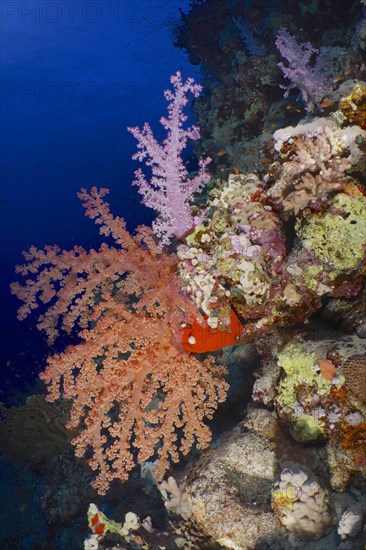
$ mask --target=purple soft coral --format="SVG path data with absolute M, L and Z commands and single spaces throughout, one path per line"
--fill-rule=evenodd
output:
M 286 90 L 285 97 L 287 97 L 290 89 L 297 87 L 301 92 L 306 105 L 306 111 L 314 110 L 314 106 L 319 106 L 320 101 L 328 91 L 330 82 L 328 77 L 322 70 L 324 63 L 323 54 L 318 55 L 314 67 L 310 63 L 311 59 L 314 54 L 319 54 L 319 50 L 315 49 L 310 43 L 303 43 L 299 44 L 293 36 L 283 27 L 278 32 L 275 44 L 281 55 L 285 58 L 288 63 L 287 68 L 282 62 L 278 63 L 285 77 L 291 81 L 290 86 L 280 86 Z
M 198 140 L 200 136 L 199 128 L 194 125 L 184 130 L 183 123 L 187 120 L 187 116 L 183 114 L 183 108 L 188 102 L 187 94 L 191 93 L 195 97 L 199 97 L 202 87 L 191 78 L 182 83 L 182 75 L 178 72 L 170 78 L 175 90 L 166 90 L 164 94 L 166 99 L 170 102 L 168 108 L 168 117 L 161 117 L 160 122 L 167 131 L 167 136 L 163 143 L 159 144 L 155 138 L 149 124 L 145 123 L 142 129 L 135 127 L 127 128 L 138 141 L 138 151 L 134 154 L 133 159 L 144 160 L 147 166 L 151 167 L 152 176 L 149 183 L 140 169 L 135 172 L 136 179 L 133 183 L 139 187 L 139 192 L 143 197 L 142 202 L 147 206 L 157 211 L 158 216 L 153 225 L 153 230 L 158 237 L 162 245 L 167 245 L 173 236 L 180 238 L 195 226 L 195 222 L 189 204 L 193 193 L 201 190 L 204 185 L 208 183 L 210 177 L 205 168 L 211 161 L 210 157 L 200 161 L 197 175 L 190 177 L 182 159 L 181 153 L 185 149 L 188 139 Z

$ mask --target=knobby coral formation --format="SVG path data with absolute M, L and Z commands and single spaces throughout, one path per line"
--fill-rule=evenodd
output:
M 208 317 L 208 324 L 213 327 L 230 327 L 230 312 L 233 307 L 238 313 L 243 326 L 240 342 L 264 333 L 276 325 L 283 326 L 305 319 L 320 306 L 322 296 L 348 296 L 359 293 L 366 266 L 366 197 L 361 187 L 352 181 L 341 189 L 335 183 L 330 198 L 325 194 L 315 208 L 308 206 L 295 223 L 296 240 L 292 250 L 287 251 L 281 217 L 271 203 L 264 185 L 255 174 L 233 175 L 219 189 L 212 192 L 209 200 L 206 218 L 186 239 L 178 248 L 180 274 L 186 285 L 186 290 Z M 340 238 L 345 243 L 345 248 L 339 248 Z
M 273 183 L 269 191 L 269 196 L 275 201 L 279 208 L 296 216 L 307 206 L 315 205 L 338 190 L 346 190 L 354 180 L 345 172 L 356 166 L 364 156 L 358 145 L 366 143 L 366 133 L 357 126 L 339 128 L 330 118 L 317 119 L 309 123 L 276 131 L 274 135 L 276 150 L 279 154 L 279 158 L 270 169 L 269 174 Z
M 327 493 L 316 478 L 309 469 L 302 465 L 286 461 L 283 465 L 279 480 L 275 482 L 272 494 L 272 505 L 277 516 L 289 531 L 293 532 L 302 539 L 313 539 L 320 538 L 329 527 L 332 520 L 332 515 L 329 509 Z

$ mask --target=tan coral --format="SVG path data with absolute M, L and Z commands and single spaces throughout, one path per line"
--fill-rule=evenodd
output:
M 346 380 L 347 385 L 356 395 L 361 401 L 366 401 L 366 353 L 361 355 L 354 355 L 348 358 L 345 362 L 342 368 L 342 373 Z
M 341 99 L 340 104 L 340 108 L 345 117 L 351 122 L 357 123 L 361 128 L 366 129 L 366 87 L 359 84 L 356 84 L 350 95 L 346 97 Z
M 347 449 L 332 441 L 328 441 L 326 446 L 327 458 L 330 476 L 330 484 L 333 490 L 339 492 L 344 492 L 349 485 L 352 474 L 357 474 L 366 478 L 366 458 L 364 449 L 360 448 L 357 451 L 353 449 Z
M 328 496 L 327 492 L 321 485 L 318 479 L 309 468 L 302 464 L 287 461 L 283 465 L 280 477 L 275 483 L 272 492 L 272 507 L 277 517 L 285 527 L 299 538 L 305 540 L 314 540 L 322 537 L 329 528 L 332 520 L 332 514 L 328 504 Z
M 344 152 L 338 129 L 333 124 L 326 124 L 318 127 L 310 134 L 289 135 L 284 141 L 279 136 L 280 148 L 280 154 L 286 158 L 281 168 L 276 174 L 277 180 L 269 191 L 269 195 L 277 202 L 281 204 L 285 211 L 292 211 L 296 215 L 317 198 L 325 196 L 330 192 L 342 189 L 347 181 L 345 173 L 351 166 L 349 160 L 341 156 Z
M 292 212 L 296 215 L 307 206 L 314 202 L 324 199 L 328 194 L 341 191 L 347 193 L 350 182 L 356 183 L 350 176 L 354 174 L 366 172 L 366 160 L 364 152 L 366 140 L 366 131 L 356 124 L 342 128 L 337 125 L 334 118 L 328 117 L 316 118 L 311 122 L 279 129 L 274 133 L 275 149 L 279 155 L 278 159 L 269 167 L 268 178 L 272 183 L 269 194 L 281 209 L 287 212 Z
M 294 185 L 294 190 L 284 199 L 283 204 L 286 211 L 293 209 L 295 216 L 311 202 L 320 196 L 325 196 L 328 192 L 341 189 L 343 172 L 347 167 L 343 161 L 343 166 L 340 166 L 340 173 L 332 179 L 327 180 L 318 174 L 315 176 L 309 173 L 305 173 L 300 177 L 300 181 Z M 345 159 L 341 160 L 347 162 Z

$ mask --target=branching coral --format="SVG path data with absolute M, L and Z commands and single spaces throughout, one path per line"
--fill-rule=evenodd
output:
M 111 215 L 108 204 L 102 199 L 109 190 L 92 188 L 89 194 L 84 188 L 79 195 L 85 209 L 85 214 L 100 225 L 100 233 L 107 237 L 112 237 L 116 246 L 109 246 L 103 243 L 98 251 L 91 250 L 87 252 L 81 246 L 69 251 L 60 250 L 57 246 L 47 246 L 42 250 L 38 250 L 34 247 L 24 254 L 27 263 L 16 268 L 16 272 L 27 278 L 24 285 L 17 282 L 11 285 L 12 292 L 25 304 L 19 308 L 18 316 L 21 321 L 40 304 L 50 304 L 46 312 L 39 317 L 38 328 L 45 331 L 49 341 L 53 342 L 62 330 L 70 334 L 74 327 L 88 328 L 93 308 L 101 293 L 109 294 L 123 290 L 126 295 L 140 295 L 140 306 L 148 313 L 155 312 L 159 314 L 167 313 L 173 332 L 183 320 L 204 320 L 190 300 L 179 291 L 180 281 L 175 273 L 177 262 L 175 255 L 164 255 L 154 240 L 151 230 L 145 226 L 140 226 L 135 236 L 129 235 L 124 219 Z M 176 341 L 180 341 L 180 335 L 176 334 Z
M 351 179 L 345 175 L 355 162 L 357 152 L 361 154 L 356 145 L 356 136 L 350 141 L 348 137 L 354 130 L 349 128 L 342 130 L 326 119 L 317 119 L 313 122 L 296 128 L 289 127 L 278 131 L 273 135 L 276 141 L 275 149 L 280 153 L 280 163 L 273 167 L 275 180 L 269 192 L 269 196 L 273 198 L 278 207 L 286 212 L 292 212 L 296 215 L 305 208 L 320 199 L 324 199 L 330 194 L 346 188 Z M 357 129 L 358 141 L 366 141 L 366 132 Z
M 341 56 L 343 52 L 342 48 L 327 47 L 320 50 L 316 49 L 309 43 L 298 43 L 295 37 L 290 34 L 287 30 L 288 29 L 281 27 L 277 35 L 275 44 L 281 55 L 287 62 L 287 66 L 281 62 L 277 65 L 282 71 L 285 77 L 290 80 L 289 86 L 281 86 L 285 90 L 285 97 L 287 97 L 291 89 L 297 87 L 301 92 L 305 105 L 306 111 L 312 111 L 315 107 L 319 107 L 321 99 L 328 93 L 331 80 L 335 73 L 335 60 Z M 314 65 L 312 61 L 313 56 L 317 56 Z
M 52 304 L 42 316 L 38 327 L 45 330 L 50 340 L 57 336 L 59 327 L 69 332 L 76 326 L 84 328 L 78 335 L 82 341 L 49 358 L 47 368 L 41 376 L 48 386 L 50 402 L 61 396 L 72 401 L 71 418 L 67 426 L 81 430 L 73 442 L 79 457 L 92 449 L 89 465 L 99 474 L 93 485 L 103 494 L 114 478 L 125 479 L 136 462 L 140 463 L 157 454 L 156 476 L 161 478 L 170 460 L 178 461 L 179 451 L 187 453 L 195 441 L 201 449 L 210 442 L 210 431 L 202 420 L 211 417 L 219 402 L 225 398 L 227 386 L 223 379 L 225 368 L 216 367 L 212 358 L 201 362 L 184 351 L 181 341 L 183 322 L 202 319 L 194 305 L 180 290 L 181 283 L 176 273 L 176 256 L 163 254 L 148 228 L 140 227 L 134 238 L 127 232 L 124 220 L 112 216 L 103 198 L 107 191 L 93 188 L 90 194 L 83 190 L 80 195 L 88 216 L 100 226 L 100 233 L 114 238 L 117 247 L 102 246 L 100 250 L 87 253 L 82 248 L 67 253 L 50 247 L 41 252 L 33 248 L 26 256 L 28 263 L 17 270 L 25 276 L 32 275 L 34 279 L 27 279 L 24 286 L 13 284 L 13 292 L 26 303 L 20 313 L 22 318 L 36 307 L 39 293 L 41 302 Z M 183 434 L 178 441 L 177 430 Z
M 194 176 L 190 177 L 183 161 L 182 151 L 186 148 L 188 139 L 197 140 L 200 136 L 199 127 L 193 126 L 185 129 L 183 123 L 187 120 L 187 116 L 183 114 L 183 108 L 188 102 L 188 94 L 198 97 L 203 88 L 190 77 L 183 83 L 181 75 L 178 71 L 171 79 L 175 91 L 166 90 L 164 94 L 166 99 L 170 102 L 168 108 L 168 118 L 163 117 L 159 120 L 167 132 L 167 137 L 161 145 L 157 142 L 148 123 L 141 129 L 135 127 L 127 128 L 138 141 L 138 152 L 132 157 L 140 161 L 145 160 L 146 165 L 151 168 L 152 177 L 149 183 L 140 169 L 135 172 L 136 179 L 133 183 L 138 186 L 144 204 L 158 212 L 158 217 L 153 224 L 153 230 L 159 238 L 162 244 L 168 244 L 173 236 L 180 238 L 194 227 L 194 220 L 189 203 L 194 192 L 201 191 L 211 178 L 206 171 L 206 166 L 212 161 L 209 157 L 200 161 L 198 173 Z
M 42 377 L 48 387 L 50 402 L 61 396 L 71 401 L 71 416 L 68 426 L 78 432 L 73 441 L 78 456 L 87 455 L 92 469 L 98 473 L 93 485 L 103 494 L 113 479 L 126 479 L 134 464 L 157 458 L 154 473 L 160 479 L 171 461 L 177 461 L 180 453 L 186 454 L 195 443 L 200 449 L 208 445 L 211 431 L 205 424 L 226 394 L 225 367 L 218 367 L 212 358 L 200 360 L 190 353 L 216 350 L 225 345 L 256 338 L 275 328 L 305 320 L 320 307 L 322 296 L 337 297 L 358 295 L 366 272 L 366 197 L 363 189 L 345 173 L 359 165 L 357 137 L 365 142 L 366 132 L 358 128 L 340 129 L 328 121 L 314 121 L 312 130 L 295 131 L 276 145 L 284 160 L 271 189 L 254 174 L 233 174 L 210 193 L 198 224 L 189 207 L 190 196 L 209 180 L 205 171 L 206 161 L 201 163 L 196 177 L 189 177 L 181 156 L 188 138 L 198 138 L 198 128 L 183 129 L 183 109 L 189 92 L 197 96 L 200 88 L 190 79 L 184 84 L 179 73 L 172 80 L 175 91 L 165 93 L 170 102 L 168 118 L 161 120 L 169 135 L 161 146 L 156 142 L 149 125 L 130 129 L 139 142 L 135 158 L 146 160 L 153 173 L 149 183 L 139 170 L 136 181 L 145 203 L 159 213 L 153 228 L 139 227 L 134 237 L 128 233 L 124 219 L 112 215 L 104 199 L 107 189 L 82 190 L 79 195 L 87 214 L 99 227 L 101 234 L 115 242 L 87 252 L 81 246 L 66 252 L 52 245 L 39 250 L 33 247 L 25 254 L 26 264 L 16 269 L 26 282 L 12 284 L 12 291 L 24 304 L 18 312 L 21 320 L 40 305 L 49 307 L 39 317 L 38 326 L 52 343 L 62 331 L 78 336 L 79 342 L 50 357 Z M 325 357 L 306 356 L 294 349 L 286 364 L 286 349 L 279 358 L 279 365 L 287 372 L 278 389 L 277 404 L 295 432 L 306 432 L 306 438 L 328 435 L 339 414 L 332 404 L 349 393 L 342 380 L 334 381 L 334 365 Z M 329 422 L 324 421 L 322 409 L 315 413 L 307 400 L 310 388 L 329 401 L 325 404 Z M 350 440 L 343 424 L 355 425 L 357 411 L 347 404 L 339 433 L 345 448 Z M 286 246 L 284 211 L 296 214 L 294 242 Z M 168 254 L 161 248 L 174 236 L 184 240 L 176 253 Z M 291 360 L 299 355 L 300 368 L 295 372 Z M 322 375 L 312 368 L 317 364 Z
M 74 401 L 68 428 L 77 428 L 81 422 L 82 431 L 73 441 L 78 456 L 82 456 L 90 446 L 94 454 L 89 463 L 99 474 L 93 485 L 103 494 L 114 478 L 125 480 L 136 462 L 140 463 L 154 456 L 157 448 L 158 463 L 154 470 L 156 477 L 161 478 L 171 459 L 176 462 L 179 458 L 178 450 L 186 454 L 196 440 L 199 448 L 204 448 L 210 441 L 210 431 L 203 421 L 205 417 L 211 418 L 218 402 L 225 398 L 226 386 L 222 378 L 226 370 L 215 367 L 213 360 L 208 359 L 201 363 L 195 357 L 178 351 L 171 343 L 172 334 L 164 317 L 137 315 L 106 295 L 92 314 L 96 324 L 94 328 L 80 332 L 82 343 L 68 348 L 60 355 L 52 356 L 42 377 L 49 387 L 49 400 L 54 400 L 61 396 Z M 176 429 L 182 430 L 183 437 L 178 441 Z

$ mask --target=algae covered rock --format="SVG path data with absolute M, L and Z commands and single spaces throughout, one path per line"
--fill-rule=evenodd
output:
M 355 122 L 361 126 L 361 128 L 366 129 L 366 87 L 360 84 L 356 84 L 350 95 L 346 97 L 341 99 L 340 104 L 340 108 L 345 117 L 351 122 Z
M 365 366 L 364 341 L 356 336 L 343 336 L 337 335 L 320 340 L 301 338 L 294 339 L 285 345 L 281 351 L 275 353 L 277 365 L 282 370 L 276 382 L 275 396 L 272 401 L 280 421 L 287 425 L 293 438 L 299 442 L 308 444 L 316 441 L 325 444 L 331 486 L 334 490 L 344 491 L 349 483 L 352 475 L 366 476 L 366 407 L 364 399 L 365 383 Z
M 330 203 L 328 210 L 311 216 L 304 225 L 298 224 L 298 234 L 304 247 L 315 255 L 325 267 L 331 270 L 330 278 L 334 279 L 340 274 L 344 274 L 357 268 L 358 264 L 365 258 L 366 230 L 366 197 L 360 193 L 355 196 L 350 196 L 340 192 Z
M 284 376 L 278 385 L 276 401 L 277 410 L 280 417 L 289 426 L 293 437 L 297 440 L 303 442 L 313 441 L 324 436 L 326 423 L 327 412 L 324 406 L 326 397 L 331 401 L 330 393 L 333 386 L 341 388 L 344 378 L 336 378 L 336 370 L 334 369 L 335 384 L 332 378 L 324 376 L 319 365 L 321 357 L 317 357 L 318 354 L 299 342 L 292 342 L 285 347 L 278 356 L 278 363 L 284 372 Z

